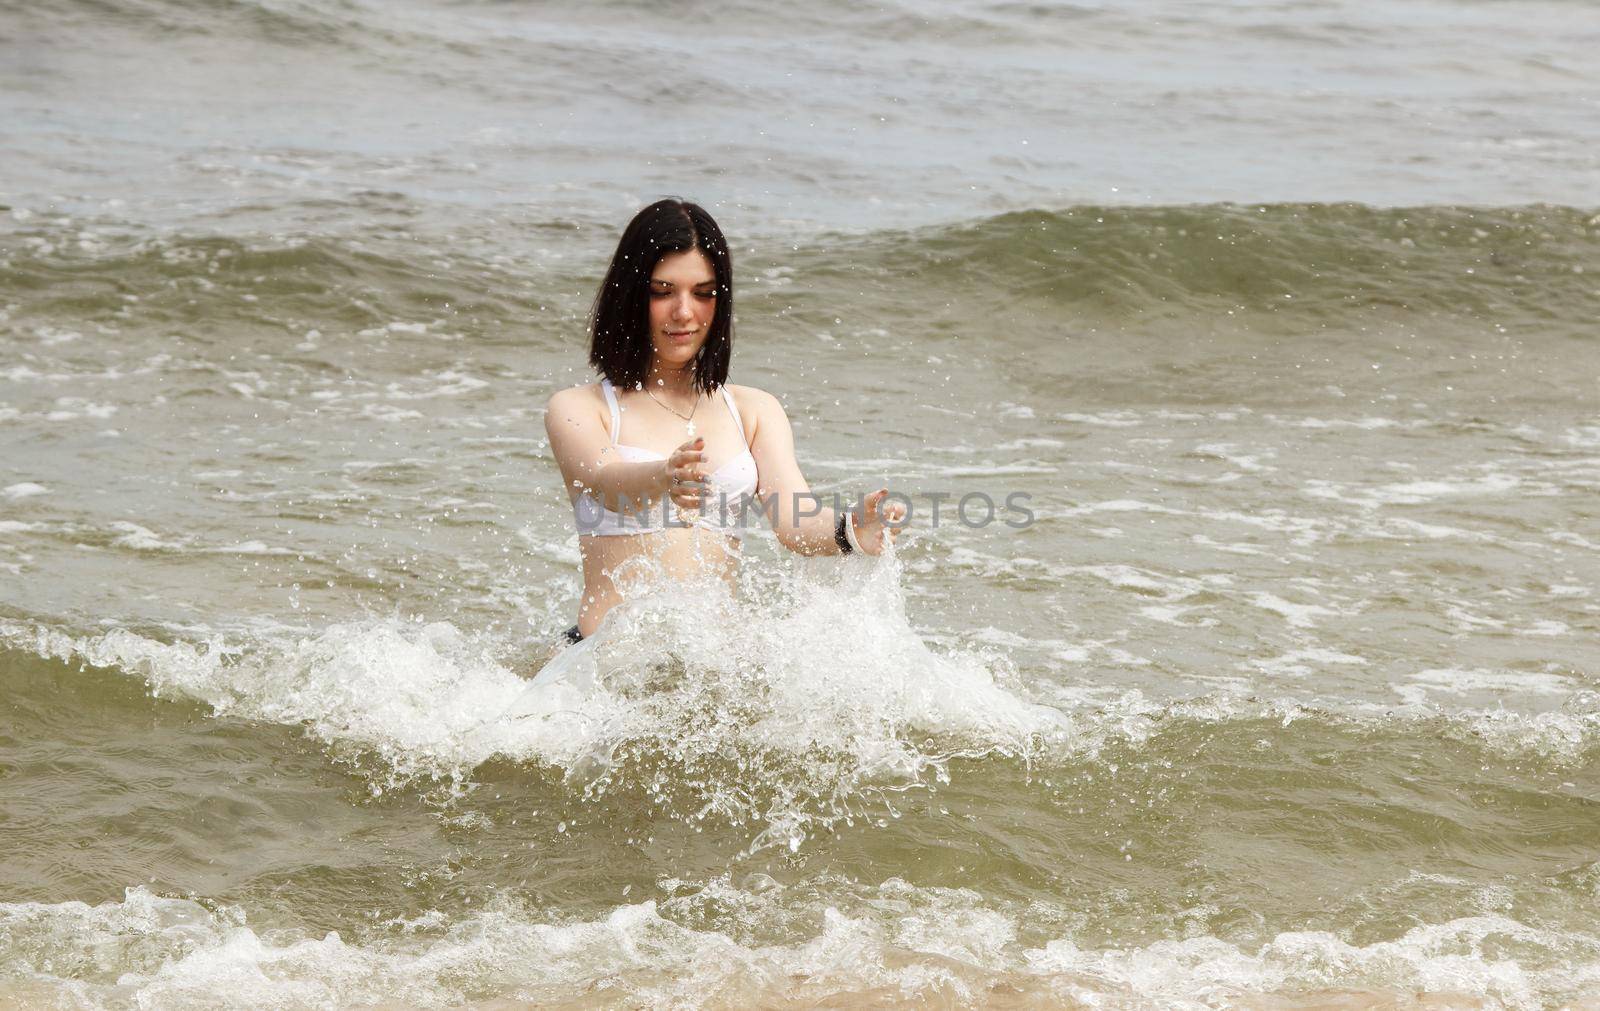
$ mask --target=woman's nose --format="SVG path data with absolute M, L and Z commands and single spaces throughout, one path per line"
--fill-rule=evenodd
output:
M 686 296 L 681 296 L 674 300 L 673 311 L 673 316 L 675 320 L 686 321 L 692 318 L 693 314 L 689 298 Z

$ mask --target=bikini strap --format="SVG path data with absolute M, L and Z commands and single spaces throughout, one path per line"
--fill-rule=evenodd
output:
M 746 443 L 748 449 L 748 443 L 740 415 L 733 397 L 726 384 L 721 386 L 721 391 L 725 399 L 742 442 Z
M 610 430 L 611 440 L 614 445 L 620 443 L 620 412 L 617 398 L 612 385 L 609 379 L 601 379 L 601 388 L 609 408 L 611 423 Z

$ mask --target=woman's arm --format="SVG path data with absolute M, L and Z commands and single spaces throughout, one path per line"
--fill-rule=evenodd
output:
M 593 387 L 576 387 L 559 391 L 551 397 L 544 417 L 551 448 L 571 496 L 586 491 L 598 497 L 609 510 L 637 510 L 669 493 L 675 504 L 685 509 L 698 509 L 700 472 L 703 459 L 703 440 L 699 439 L 684 443 L 665 460 L 632 462 L 620 460 L 605 425 L 605 405 Z
M 756 461 L 759 478 L 757 493 L 781 545 L 803 555 L 841 554 L 836 538 L 838 514 L 812 494 L 795 458 L 792 428 L 783 407 L 771 394 L 749 387 L 738 387 L 737 397 L 753 415 L 752 453 Z M 865 554 L 880 555 L 886 541 L 893 542 L 906 512 L 898 502 L 885 505 L 886 487 L 866 497 L 864 513 L 859 515 L 852 511 L 849 521 Z

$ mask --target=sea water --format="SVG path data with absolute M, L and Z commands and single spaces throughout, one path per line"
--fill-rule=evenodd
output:
M 884 4 L 98 3 L 66 0 L 0 13 L 0 1003 L 92 1007 L 507 1006 L 1591 1006 L 1600 1000 L 1600 229 L 1595 10 L 1573 3 Z M 753 531 L 738 586 L 653 587 L 583 646 L 550 659 L 579 594 L 576 536 L 541 424 L 549 393 L 588 380 L 584 319 L 622 222 L 665 193 L 707 204 L 733 242 L 737 323 L 732 378 L 783 400 L 812 486 L 850 496 L 888 484 L 911 499 L 913 524 L 884 560 L 796 559 Z M 982 510 L 1017 493 L 1029 520 Z

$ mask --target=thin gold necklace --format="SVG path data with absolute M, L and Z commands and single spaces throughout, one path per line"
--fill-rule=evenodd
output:
M 681 413 L 656 397 L 649 387 L 645 385 L 644 390 L 650 398 L 660 406 L 686 422 L 686 433 L 691 439 L 696 435 L 696 429 L 692 419 L 698 408 L 700 400 L 698 396 L 688 415 Z

